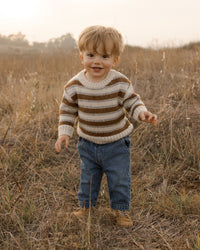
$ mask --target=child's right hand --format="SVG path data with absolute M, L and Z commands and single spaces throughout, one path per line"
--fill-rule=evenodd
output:
M 69 146 L 69 138 L 71 138 L 67 135 L 61 135 L 57 140 L 55 144 L 55 148 L 58 153 L 60 152 L 62 147 L 62 143 L 64 143 L 66 148 Z

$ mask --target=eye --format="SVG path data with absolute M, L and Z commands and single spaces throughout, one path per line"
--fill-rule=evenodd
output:
M 105 58 L 109 58 L 109 55 L 106 55 L 106 54 L 101 57 Z
M 93 57 L 95 55 L 91 53 L 90 53 L 86 55 L 89 57 Z

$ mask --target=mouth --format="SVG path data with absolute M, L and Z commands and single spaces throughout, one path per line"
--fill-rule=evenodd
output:
M 91 68 L 95 71 L 99 71 L 104 68 L 98 67 L 93 67 Z

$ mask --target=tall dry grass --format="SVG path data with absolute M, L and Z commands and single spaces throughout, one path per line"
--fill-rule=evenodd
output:
M 116 227 L 106 208 L 110 206 L 106 180 L 104 176 L 97 209 L 92 211 L 88 221 L 80 223 L 71 217 L 71 213 L 77 206 L 77 193 L 80 173 L 79 166 L 79 159 L 76 147 L 77 135 L 73 137 L 69 148 L 64 150 L 58 156 L 53 149 L 57 136 L 58 109 L 65 82 L 82 68 L 77 51 L 69 53 L 22 55 L 1 55 L 0 60 L 0 192 L 0 249 L 137 249 L 200 249 L 200 147 L 200 47 L 190 48 L 184 48 L 155 50 L 126 47 L 117 68 L 131 79 L 135 88 L 151 111 L 158 113 L 159 125 L 155 128 L 149 125 L 133 122 L 135 129 L 131 136 L 132 142 L 131 152 L 132 156 L 132 204 L 130 212 L 134 222 L 133 228 L 127 229 Z

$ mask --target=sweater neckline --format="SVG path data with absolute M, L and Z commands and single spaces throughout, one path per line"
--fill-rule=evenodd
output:
M 113 70 L 110 70 L 106 77 L 102 80 L 98 82 L 93 82 L 87 79 L 85 75 L 86 71 L 85 69 L 81 71 L 78 75 L 78 80 L 86 87 L 92 89 L 101 89 L 105 87 L 108 83 L 114 79 L 116 75 L 116 71 L 112 69 Z

